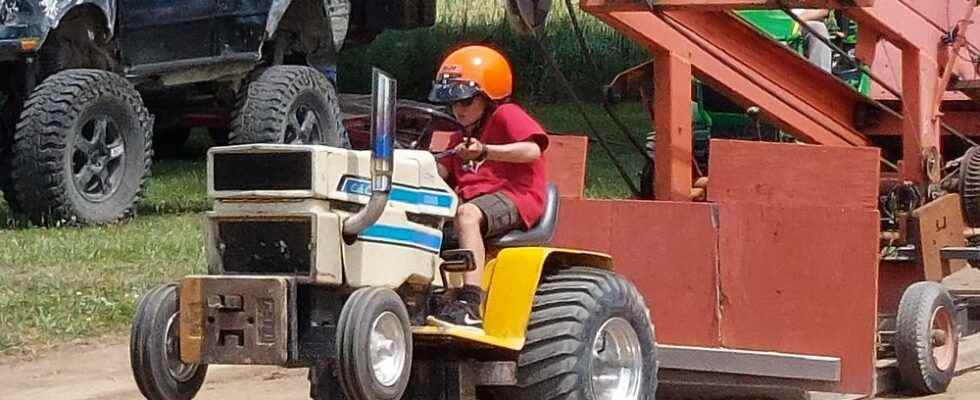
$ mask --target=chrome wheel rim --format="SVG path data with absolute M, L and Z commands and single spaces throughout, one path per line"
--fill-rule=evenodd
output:
M 600 327 L 593 342 L 592 351 L 591 376 L 593 394 L 595 399 L 602 400 L 639 400 L 643 369 L 642 350 L 637 334 L 629 322 L 622 318 L 616 317 L 608 320 Z
M 183 363 L 180 358 L 178 323 L 179 313 L 174 313 L 167 322 L 166 333 L 166 337 L 164 341 L 164 360 L 170 374 L 176 381 L 183 382 L 189 381 L 197 373 L 198 364 L 191 364 Z
M 370 361 L 375 379 L 383 386 L 390 387 L 397 383 L 403 372 L 407 357 L 407 343 L 401 322 L 395 314 L 389 311 L 385 311 L 373 320 L 369 341 L 370 351 Z

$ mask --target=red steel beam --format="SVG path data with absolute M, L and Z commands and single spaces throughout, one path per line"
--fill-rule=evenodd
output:
M 788 0 L 784 1 L 776 0 L 608 0 L 582 0 L 581 4 L 594 10 L 601 9 L 608 11 L 646 11 L 652 8 L 662 10 L 711 11 L 716 11 L 738 9 L 779 9 L 783 3 L 792 8 L 830 8 L 837 9 L 849 7 L 865 7 L 873 5 L 876 0 Z
M 780 127 L 811 143 L 845 145 L 869 145 L 868 141 L 853 125 L 853 111 L 856 105 L 864 100 L 840 82 L 760 34 L 745 23 L 726 13 L 711 12 L 703 13 L 671 12 L 667 18 L 648 12 L 597 12 L 598 17 L 656 53 L 671 52 L 677 53 L 690 52 L 692 65 L 698 76 L 743 106 L 756 105 L 763 111 L 763 115 Z

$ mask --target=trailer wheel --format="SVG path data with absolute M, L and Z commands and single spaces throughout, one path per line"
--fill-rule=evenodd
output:
M 654 399 L 657 383 L 657 363 L 654 330 L 649 314 L 642 297 L 633 285 L 617 274 L 592 268 L 575 267 L 543 277 L 535 297 L 528 326 L 526 343 L 518 358 L 518 386 L 505 391 L 509 398 L 515 400 L 545 400 L 574 398 L 586 400 L 643 400 Z
M 78 69 L 62 71 L 45 79 L 33 92 L 26 102 L 16 131 L 13 152 L 13 183 L 17 206 L 35 223 L 107 224 L 116 222 L 132 214 L 149 176 L 152 154 L 152 120 L 138 93 L 130 83 L 122 77 L 108 71 Z
M 918 282 L 908 287 L 902 296 L 896 322 L 895 348 L 898 367 L 903 385 L 909 389 L 922 394 L 932 394 L 945 392 L 954 374 L 958 348 L 958 334 L 954 319 L 955 308 L 952 297 L 941 284 L 933 282 Z
M 360 288 L 352 294 L 343 307 L 337 324 L 337 360 L 339 380 L 348 399 L 353 400 L 396 400 L 401 398 L 408 384 L 411 369 L 413 350 L 408 314 L 404 303 L 393 290 L 382 287 Z
M 290 144 L 319 144 L 338 147 L 341 143 L 342 122 L 335 88 L 323 74 L 310 67 L 289 65 L 280 65 L 265 69 L 239 93 L 239 103 L 233 116 L 232 129 L 229 140 L 231 144 L 269 143 Z
M 207 365 L 181 363 L 179 347 L 179 317 L 176 284 L 167 284 L 152 289 L 145 294 L 139 303 L 132 328 L 130 347 L 131 365 L 136 382 L 142 394 L 149 400 L 188 400 L 193 398 L 202 386 L 207 370 Z

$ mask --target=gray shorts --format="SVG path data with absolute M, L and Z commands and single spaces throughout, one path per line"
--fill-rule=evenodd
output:
M 477 197 L 468 202 L 476 206 L 480 209 L 484 216 L 484 223 L 481 229 L 485 238 L 493 238 L 507 233 L 516 229 L 524 229 L 524 223 L 520 215 L 516 206 L 510 198 L 501 192 L 496 192 Z

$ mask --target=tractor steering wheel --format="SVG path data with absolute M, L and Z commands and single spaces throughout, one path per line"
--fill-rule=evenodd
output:
M 420 105 L 408 104 L 404 104 L 397 107 L 397 111 L 400 121 L 405 119 L 420 120 L 424 121 L 418 138 L 408 147 L 415 150 L 429 150 L 434 131 L 459 131 L 464 129 L 464 126 L 453 116 L 445 112 L 432 107 Z

